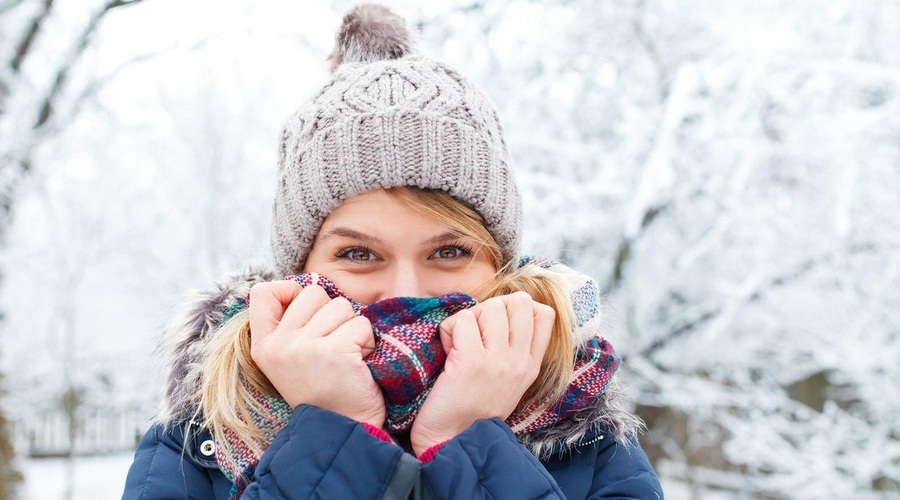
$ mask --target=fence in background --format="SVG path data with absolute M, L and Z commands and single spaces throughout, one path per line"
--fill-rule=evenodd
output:
M 73 454 L 81 456 L 107 454 L 134 450 L 148 424 L 148 412 L 146 408 L 129 407 L 125 408 L 95 407 L 81 407 L 77 413 L 73 435 L 74 441 Z M 18 449 L 29 457 L 35 458 L 67 456 L 70 451 L 70 422 L 64 410 L 48 411 L 25 421 L 13 422 L 13 431 Z

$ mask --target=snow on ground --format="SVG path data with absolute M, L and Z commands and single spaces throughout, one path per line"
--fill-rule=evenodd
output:
M 75 486 L 72 500 L 112 500 L 121 498 L 128 469 L 133 459 L 133 453 L 127 452 L 113 455 L 93 457 L 79 457 L 75 463 Z M 65 499 L 66 477 L 66 463 L 64 459 L 52 458 L 54 459 L 29 459 L 22 462 L 20 469 L 26 478 L 21 498 L 29 500 L 61 500 Z

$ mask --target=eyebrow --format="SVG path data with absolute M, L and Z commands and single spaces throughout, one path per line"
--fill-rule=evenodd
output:
M 317 239 L 317 241 L 323 241 L 334 236 L 356 239 L 374 243 L 384 243 L 380 239 L 346 227 L 337 227 L 321 233 Z
M 318 242 L 324 241 L 334 236 L 360 240 L 372 244 L 383 244 L 384 242 L 378 238 L 350 228 L 339 226 L 319 234 Z M 466 236 L 451 230 L 428 239 L 421 244 L 424 245 L 437 245 L 458 240 Z
M 466 236 L 457 232 L 452 231 L 448 231 L 427 240 L 422 244 L 427 245 L 438 245 L 447 243 L 459 240 L 466 237 Z

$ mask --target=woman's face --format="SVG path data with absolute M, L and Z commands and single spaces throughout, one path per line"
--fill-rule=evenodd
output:
M 496 271 L 487 253 L 479 251 L 481 244 L 471 237 L 461 236 L 447 225 L 418 213 L 380 188 L 347 199 L 326 218 L 316 237 L 307 259 L 304 272 L 317 272 L 329 278 L 353 300 L 366 304 L 393 297 L 433 297 L 456 291 L 462 291 L 471 294 L 481 285 L 489 281 Z

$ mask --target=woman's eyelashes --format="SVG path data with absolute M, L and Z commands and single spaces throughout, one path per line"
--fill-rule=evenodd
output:
M 443 245 L 433 249 L 428 259 L 448 261 L 467 259 L 471 257 L 474 250 L 472 246 L 462 243 L 457 244 Z M 369 263 L 380 259 L 380 256 L 374 252 L 371 248 L 364 246 L 353 246 L 344 248 L 336 252 L 335 256 L 336 260 L 345 260 L 354 263 Z
M 369 247 L 357 246 L 355 247 L 349 247 L 343 249 L 336 253 L 336 258 L 341 259 L 345 259 L 350 261 L 363 263 L 372 261 L 378 258 L 377 256 Z
M 473 251 L 473 247 L 463 244 L 456 244 L 454 245 L 445 245 L 435 249 L 430 258 L 437 259 L 446 259 L 453 260 L 471 257 Z

